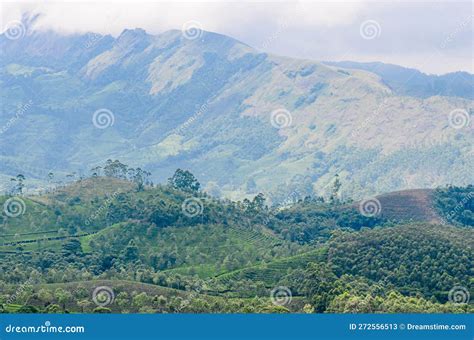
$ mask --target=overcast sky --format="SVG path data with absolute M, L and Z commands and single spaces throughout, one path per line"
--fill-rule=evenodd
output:
M 263 51 L 283 55 L 323 60 L 382 61 L 419 69 L 427 73 L 443 73 L 462 70 L 473 73 L 473 10 L 471 1 L 462 2 L 444 1 L 428 1 L 414 2 L 400 1 L 290 2 L 227 2 L 223 1 L 205 2 L 141 2 L 113 1 L 103 2 L 91 1 L 58 3 L 45 1 L 33 3 L 15 1 L 7 3 L 3 2 L 1 6 L 1 26 L 2 32 L 26 12 L 42 14 L 35 25 L 35 29 L 53 29 L 64 33 L 89 32 L 107 33 L 117 36 L 123 29 L 139 27 L 154 35 L 169 29 L 182 29 L 183 24 L 191 21 L 206 30 L 229 35 Z

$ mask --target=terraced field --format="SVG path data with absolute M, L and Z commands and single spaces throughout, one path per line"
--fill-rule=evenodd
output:
M 266 264 L 261 264 L 219 275 L 215 277 L 216 281 L 220 283 L 225 284 L 235 280 L 245 279 L 264 282 L 267 287 L 274 287 L 275 285 L 282 276 L 286 274 L 289 269 L 304 268 L 311 262 L 317 262 L 325 260 L 327 249 L 323 247 L 297 255 L 281 259 L 276 260 Z
M 33 252 L 43 251 L 47 249 L 52 250 L 59 250 L 62 244 L 65 240 L 77 238 L 82 238 L 94 233 L 82 233 L 74 235 L 68 235 L 64 234 L 64 230 L 57 229 L 55 230 L 48 230 L 25 233 L 7 234 L 0 235 L 0 254 L 12 253 Z

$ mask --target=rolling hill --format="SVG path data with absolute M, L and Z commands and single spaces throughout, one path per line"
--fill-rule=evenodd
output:
M 394 192 L 376 196 L 375 198 L 380 202 L 380 216 L 387 219 L 397 221 L 419 221 L 438 224 L 442 223 L 442 215 L 441 217 L 435 208 L 434 197 L 435 194 L 433 189 L 413 189 Z M 361 203 L 359 201 L 357 208 Z
M 1 218 L 2 242 L 0 246 L 0 284 L 4 293 L 0 298 L 1 310 L 7 312 L 138 312 L 142 313 L 169 312 L 302 312 L 340 310 L 358 313 L 360 306 L 348 307 L 347 297 L 357 300 L 369 294 L 380 312 L 428 309 L 433 312 L 467 312 L 473 308 L 468 303 L 453 304 L 449 294 L 454 287 L 462 287 L 461 297 L 471 292 L 473 232 L 472 225 L 460 223 L 473 211 L 468 199 L 473 196 L 472 186 L 396 192 L 378 196 L 383 217 L 365 217 L 353 203 L 308 198 L 285 208 L 268 208 L 262 195 L 253 200 L 236 202 L 216 199 L 201 191 L 167 185 L 141 187 L 130 178 L 92 177 L 53 189 L 40 195 L 0 197 L 0 203 L 4 208 Z M 444 224 L 437 223 L 440 213 L 453 211 L 452 205 L 465 204 Z M 95 292 L 99 287 L 105 300 L 113 294 L 112 301 L 103 305 L 94 301 Z M 13 199 L 22 206 L 20 211 L 8 208 Z M 404 305 L 392 305 L 397 298 Z

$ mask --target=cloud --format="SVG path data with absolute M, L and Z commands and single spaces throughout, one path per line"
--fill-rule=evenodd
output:
M 192 1 L 184 2 L 133 2 L 121 1 L 99 2 L 84 1 L 80 2 L 43 2 L 39 3 L 19 2 L 2 4 L 2 28 L 11 20 L 19 20 L 24 12 L 42 14 L 35 23 L 35 29 L 51 29 L 64 33 L 76 33 L 95 32 L 117 36 L 123 29 L 139 27 L 152 34 L 157 34 L 170 29 L 180 29 L 184 23 L 191 20 L 199 21 L 204 29 L 228 35 L 268 52 L 296 57 L 310 58 L 320 60 L 337 60 L 344 59 L 382 61 L 420 68 L 426 72 L 439 73 L 458 70 L 472 71 L 472 6 L 470 2 L 443 3 L 426 1 L 419 3 L 397 2 L 366 2 L 356 1 L 334 2 L 225 2 L 221 1 L 207 2 Z M 367 20 L 376 21 L 380 27 L 379 37 L 365 40 L 360 33 L 360 24 Z M 421 62 L 428 56 L 435 55 L 426 63 Z
M 67 33 L 92 31 L 100 33 L 118 34 L 126 27 L 141 27 L 152 33 L 157 33 L 164 30 L 180 28 L 183 23 L 190 20 L 198 20 L 209 30 L 235 30 L 246 25 L 271 24 L 285 19 L 293 26 L 328 26 L 340 24 L 351 20 L 366 4 L 356 2 L 343 4 L 339 3 L 283 2 L 276 3 L 264 2 L 227 2 L 223 1 L 207 2 L 190 1 L 186 2 L 125 2 L 121 1 L 103 2 L 83 2 L 5 3 L 3 6 L 3 21 L 18 20 L 24 12 L 39 12 L 44 14 L 36 27 L 40 29 L 48 28 Z

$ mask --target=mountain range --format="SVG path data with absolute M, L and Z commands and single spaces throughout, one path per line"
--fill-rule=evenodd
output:
M 438 76 L 424 74 L 416 70 L 381 63 L 323 62 L 291 58 L 264 53 L 232 38 L 216 33 L 199 31 L 196 36 L 187 36 L 177 29 L 153 36 L 141 29 L 126 29 L 117 37 L 92 33 L 65 35 L 50 31 L 32 31 L 17 39 L 11 39 L 4 34 L 0 35 L 0 180 L 6 190 L 10 178 L 20 173 L 26 176 L 30 189 L 47 185 L 48 173 L 53 172 L 55 178 L 78 177 L 108 159 L 115 159 L 152 171 L 154 182 L 163 182 L 178 168 L 189 169 L 198 177 L 206 191 L 217 197 L 241 198 L 263 192 L 274 204 L 309 195 L 325 196 L 337 175 L 342 185 L 342 195 L 356 198 L 396 190 L 452 184 L 465 185 L 474 182 L 472 151 L 473 140 L 472 127 L 474 75 L 461 72 Z

